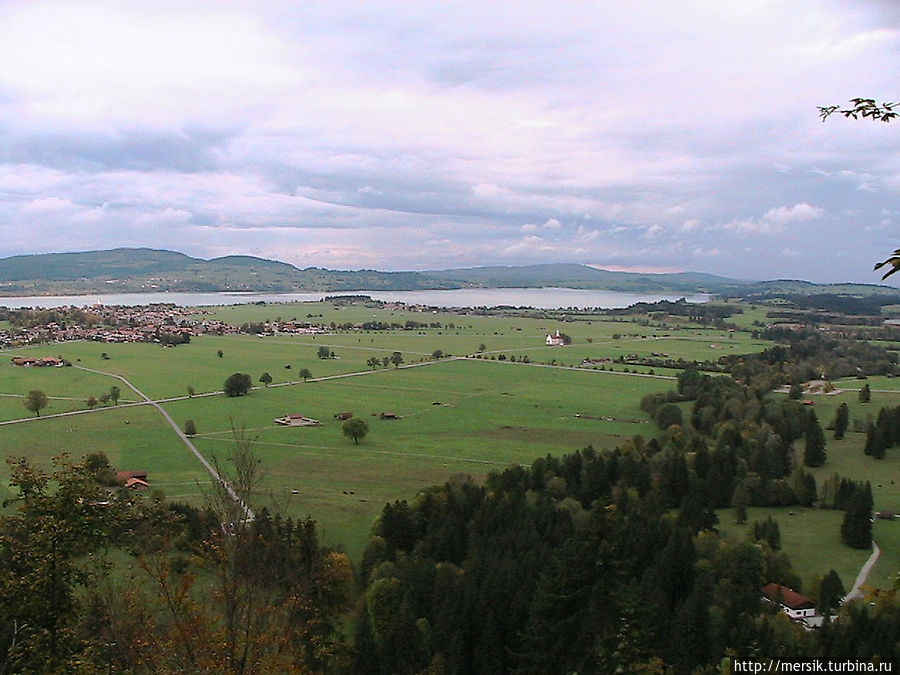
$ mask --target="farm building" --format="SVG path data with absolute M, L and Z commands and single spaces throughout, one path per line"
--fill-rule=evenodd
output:
M 791 619 L 803 621 L 816 615 L 815 606 L 812 600 L 788 587 L 773 583 L 769 583 L 761 588 L 764 599 L 771 603 L 779 605 L 781 610 L 787 614 Z
M 116 477 L 118 483 L 128 489 L 143 491 L 149 489 L 148 475 L 148 471 L 118 471 Z
M 288 414 L 282 417 L 274 419 L 275 423 L 285 426 L 290 426 L 294 427 L 299 426 L 315 426 L 320 424 L 319 420 L 306 417 L 300 414 Z
M 53 357 L 29 358 L 31 357 L 13 357 L 12 362 L 14 365 L 28 367 L 61 367 L 65 365 L 65 363 L 61 358 Z

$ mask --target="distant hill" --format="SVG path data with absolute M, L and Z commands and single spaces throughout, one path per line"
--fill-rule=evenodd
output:
M 497 266 L 422 272 L 428 277 L 456 283 L 462 286 L 507 287 L 559 286 L 575 288 L 609 290 L 628 292 L 673 292 L 696 293 L 701 292 L 718 293 L 746 282 L 700 273 L 672 273 L 658 274 L 610 271 L 579 264 L 542 264 L 511 267 Z
M 128 292 L 175 291 L 188 292 L 241 291 L 271 292 L 423 289 L 457 287 L 435 279 L 429 279 L 416 272 L 382 272 L 373 270 L 339 271 L 313 267 L 301 270 L 291 264 L 251 256 L 235 255 L 205 260 L 170 251 L 142 248 L 121 248 L 113 250 L 14 256 L 0 259 L 0 296 Z
M 278 292 L 322 292 L 364 290 L 410 290 L 485 287 L 507 288 L 562 287 L 644 293 L 690 294 L 705 293 L 725 296 L 767 299 L 800 294 L 876 295 L 900 301 L 900 289 L 872 284 L 815 285 L 809 282 L 788 280 L 752 282 L 693 272 L 658 274 L 611 271 L 578 264 L 545 264 L 521 266 L 492 266 L 445 270 L 386 272 L 374 270 L 341 271 L 315 267 L 300 269 L 287 263 L 252 256 L 234 255 L 206 260 L 171 251 L 146 248 L 121 248 L 113 250 L 14 256 L 0 259 L 0 295 L 44 295 L 168 291 L 195 292 L 235 291 Z
M 81 279 L 115 278 L 139 275 L 164 274 L 184 269 L 197 260 L 178 252 L 149 249 L 123 249 L 69 253 L 58 253 L 14 256 L 0 260 L 0 282 L 16 282 L 37 280 L 48 281 L 65 281 Z

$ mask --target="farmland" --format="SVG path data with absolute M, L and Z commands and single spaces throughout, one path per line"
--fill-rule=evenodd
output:
M 102 449 L 118 469 L 149 471 L 152 488 L 171 498 L 201 504 L 210 478 L 158 412 L 143 403 L 140 394 L 160 402 L 180 427 L 192 419 L 198 431 L 192 440 L 201 454 L 226 469 L 236 433 L 252 439 L 262 467 L 261 501 L 294 516 L 311 515 L 321 526 L 326 542 L 342 546 L 358 561 L 371 524 L 386 502 L 411 498 L 425 486 L 443 483 L 456 473 L 481 478 L 488 472 L 549 454 L 560 455 L 588 446 L 610 450 L 632 436 L 656 437 L 661 434 L 637 404 L 645 394 L 673 389 L 675 370 L 624 365 L 619 358 L 631 356 L 713 361 L 722 355 L 757 352 L 770 344 L 741 331 L 732 332 L 683 323 L 617 320 L 594 316 L 569 321 L 565 315 L 527 317 L 411 311 L 403 308 L 326 302 L 288 305 L 241 305 L 211 309 L 213 318 L 236 324 L 294 318 L 336 327 L 316 335 L 207 335 L 170 349 L 153 344 L 65 343 L 7 351 L 5 355 L 59 355 L 74 365 L 69 368 L 22 368 L 0 362 L 0 439 L 3 455 L 23 454 L 45 467 L 54 456 L 66 451 L 76 458 Z M 828 540 L 798 534 L 831 526 L 837 512 L 792 515 L 796 528 L 785 525 L 787 547 L 802 575 L 827 572 L 808 560 L 827 561 Z M 836 471 L 852 477 L 867 477 L 874 465 L 861 451 L 864 434 L 852 433 L 842 442 L 829 441 L 829 462 L 815 473 L 818 481 Z M 854 418 L 864 419 L 869 409 L 900 402 L 893 394 L 875 394 L 867 409 L 849 392 L 816 400 L 820 420 L 827 423 L 839 402 L 847 400 Z M 369 432 L 358 445 L 342 435 L 337 413 L 350 412 L 368 422 Z M 248 373 L 256 386 L 248 396 L 230 398 L 219 392 L 226 377 L 234 372 Z M 51 398 L 40 419 L 30 419 L 21 399 L 31 389 L 41 389 Z M 364 322 L 417 323 L 416 328 L 372 331 L 342 330 L 338 326 Z M 872 482 L 877 502 L 897 508 L 900 495 L 892 482 Z M 319 426 L 292 428 L 275 425 L 274 418 L 295 412 L 322 421 Z M 121 389 L 120 403 L 86 410 L 85 399 L 105 393 L 113 384 Z M 543 338 L 557 329 L 571 336 L 572 345 L 547 348 Z M 387 358 L 396 351 L 403 355 L 402 367 L 371 365 L 370 358 Z M 5 466 L 0 469 L 0 499 L 11 495 Z M 875 573 L 879 583 L 888 583 L 891 563 L 880 563 Z M 855 568 L 859 554 L 847 551 L 840 573 Z M 878 467 L 897 477 L 900 471 L 896 456 Z M 267 371 L 273 377 L 269 387 L 257 381 Z M 879 379 L 879 388 L 890 389 L 895 380 Z M 885 559 L 896 552 L 896 542 L 887 546 Z M 335 358 L 317 357 L 324 346 Z M 304 368 L 313 375 L 307 382 L 299 375 Z M 400 419 L 381 419 L 386 411 Z

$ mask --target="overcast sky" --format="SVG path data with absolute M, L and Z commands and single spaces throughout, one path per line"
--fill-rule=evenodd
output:
M 0 0 L 0 255 L 136 246 L 173 249 L 204 258 L 246 253 L 306 266 L 398 270 L 576 261 L 611 269 L 704 271 L 739 278 L 803 278 L 815 281 L 879 281 L 871 266 L 900 244 L 900 125 L 818 118 L 816 107 L 860 96 L 900 100 L 900 2 L 880 1 L 708 0 L 549 2 L 225 2 L 218 0 L 71 2 Z

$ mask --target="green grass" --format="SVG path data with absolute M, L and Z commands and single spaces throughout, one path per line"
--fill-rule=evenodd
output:
M 193 418 L 200 434 L 194 441 L 202 453 L 226 466 L 233 443 L 231 428 L 246 428 L 266 466 L 262 491 L 294 516 L 311 515 L 322 524 L 327 542 L 344 544 L 354 557 L 360 553 L 372 521 L 387 501 L 413 497 L 418 490 L 461 472 L 478 477 L 512 463 L 529 463 L 544 453 L 562 454 L 589 445 L 609 449 L 633 434 L 656 434 L 637 405 L 643 394 L 670 387 L 671 381 L 594 371 L 568 370 L 484 360 L 446 360 L 409 368 L 364 370 L 362 375 L 257 389 L 245 397 L 197 396 L 164 404 L 179 425 Z M 208 476 L 157 412 L 149 406 L 103 408 L 81 415 L 29 421 L 0 428 L 0 446 L 8 456 L 23 448 L 35 462 L 46 466 L 54 455 L 69 451 L 75 458 L 102 449 L 118 469 L 144 469 L 150 472 L 152 484 L 171 498 L 200 502 Z M 160 377 L 159 360 L 165 357 L 169 371 L 182 375 L 194 353 L 198 354 L 194 368 L 219 366 L 214 347 L 224 344 L 225 353 L 261 359 L 287 355 L 266 350 L 291 348 L 295 343 L 236 337 L 212 339 L 212 346 L 195 343 L 165 350 L 151 345 L 67 345 L 82 364 L 124 374 L 148 394 L 182 393 Z M 357 446 L 343 436 L 334 414 L 350 410 L 368 421 L 371 433 Z M 295 411 L 322 420 L 320 428 L 286 428 L 275 425 L 273 418 Z M 346 371 L 350 358 L 321 363 L 338 372 Z M 401 420 L 383 420 L 377 415 L 384 410 L 401 415 Z M 111 359 L 100 361 L 99 347 L 105 348 Z M 214 376 L 197 371 L 196 382 Z M 105 385 L 116 380 L 92 375 Z M 84 373 L 74 368 L 57 372 Z M 4 481 L 0 490 L 9 493 Z
M 746 525 L 735 525 L 733 509 L 722 509 L 717 511 L 720 520 L 719 527 L 724 536 L 734 539 L 745 539 L 754 522 L 772 516 L 778 523 L 781 536 L 782 548 L 790 557 L 794 571 L 802 578 L 804 588 L 808 588 L 813 575 L 825 576 L 832 568 L 838 573 L 845 587 L 849 591 L 861 567 L 872 551 L 853 549 L 844 545 L 840 537 L 840 526 L 844 511 L 793 507 L 773 508 L 750 508 Z
M 192 418 L 198 426 L 197 448 L 208 457 L 226 457 L 232 445 L 231 426 L 242 428 L 253 438 L 266 470 L 264 489 L 287 500 L 292 515 L 311 515 L 324 525 L 327 537 L 344 543 L 352 554 L 359 554 L 371 521 L 387 501 L 411 498 L 421 487 L 442 482 L 457 472 L 481 478 L 490 470 L 516 463 L 528 463 L 546 453 L 561 454 L 592 444 L 605 449 L 636 433 L 656 434 L 636 404 L 644 393 L 658 390 L 662 381 L 649 378 L 628 378 L 604 373 L 557 370 L 498 362 L 446 361 L 415 368 L 381 370 L 355 377 L 256 390 L 244 398 L 198 397 L 165 405 L 179 423 Z M 335 414 L 349 410 L 366 420 L 371 431 L 358 446 L 343 436 Z M 273 423 L 274 418 L 293 411 L 321 420 L 321 427 L 284 428 Z M 382 411 L 395 412 L 400 420 L 380 420 Z M 578 418 L 574 414 L 610 417 L 613 421 Z
M 879 398 L 877 391 L 881 390 L 893 392 L 900 394 L 900 378 L 895 377 L 891 378 L 884 376 L 870 376 L 863 380 L 855 378 L 845 378 L 834 381 L 835 386 L 849 390 L 857 391 L 862 388 L 867 383 L 873 391 L 872 400 L 875 401 Z M 885 401 L 895 401 L 891 405 L 896 405 L 900 404 L 900 398 L 885 399 Z M 885 394 L 886 398 L 894 394 Z
M 665 326 L 595 317 L 582 321 L 422 312 L 352 305 L 336 308 L 330 302 L 212 308 L 215 316 L 233 323 L 294 318 L 326 323 L 440 321 L 441 329 L 366 332 L 354 331 L 312 336 L 203 336 L 168 350 L 157 345 L 76 342 L 4 352 L 63 356 L 77 366 L 103 371 L 105 375 L 74 368 L 26 369 L 0 363 L 0 409 L 0 421 L 28 418 L 21 400 L 30 389 L 41 389 L 52 398 L 45 414 L 84 409 L 84 400 L 120 385 L 123 404 L 138 397 L 113 376 L 120 374 L 152 398 L 178 398 L 163 404 L 180 426 L 193 418 L 199 433 L 194 442 L 202 453 L 226 468 L 234 441 L 231 428 L 243 428 L 254 440 L 264 468 L 261 504 L 273 504 L 294 517 L 313 516 L 322 526 L 326 542 L 343 545 L 357 561 L 372 522 L 387 501 L 413 498 L 417 491 L 462 472 L 480 479 L 489 471 L 549 454 L 561 455 L 589 445 L 610 449 L 636 433 L 651 438 L 659 433 L 638 407 L 643 395 L 674 388 L 671 380 L 623 375 L 624 364 L 603 364 L 618 371 L 548 367 L 543 363 L 574 367 L 584 359 L 662 353 L 673 359 L 716 359 L 726 354 L 760 351 L 768 344 L 742 332 L 731 334 L 668 318 Z M 24 454 L 47 468 L 53 456 L 67 451 L 76 458 L 102 449 L 118 469 L 147 469 L 153 486 L 172 498 L 201 503 L 210 478 L 162 417 L 150 406 L 119 406 L 71 416 L 25 421 L 0 427 L 0 449 L 4 455 Z M 785 546 L 803 576 L 838 566 L 843 580 L 857 561 L 833 540 L 836 512 L 806 511 L 791 517 L 781 515 Z M 832 473 L 872 480 L 877 507 L 900 509 L 900 449 L 879 463 L 862 453 L 863 434 L 849 433 L 845 441 L 828 441 L 828 463 L 814 472 L 819 483 Z M 853 419 L 863 420 L 883 405 L 900 405 L 900 395 L 874 393 L 870 405 L 859 404 L 855 391 L 833 396 L 815 396 L 815 409 L 823 425 L 830 421 L 839 402 L 847 401 Z M 188 385 L 199 394 L 220 390 L 227 375 L 246 371 L 256 385 L 262 372 L 270 372 L 274 385 L 234 399 L 223 395 L 186 397 Z M 885 552 L 872 577 L 886 584 L 900 555 L 900 526 L 877 524 L 876 535 Z M 335 413 L 351 411 L 368 422 L 371 430 L 358 446 L 343 436 Z M 427 363 L 419 367 L 369 370 L 366 360 L 389 355 L 400 350 L 407 364 Z M 272 420 L 287 413 L 301 413 L 321 420 L 321 427 L 283 428 Z M 434 349 L 456 355 L 474 354 L 482 343 L 487 350 L 481 359 L 428 362 Z M 543 338 L 557 328 L 573 337 L 573 345 L 548 349 Z M 900 390 L 900 379 L 869 378 L 871 388 Z M 308 368 L 316 378 L 363 374 L 278 386 L 297 379 L 300 368 Z M 10 497 L 8 468 L 0 465 L 0 499 Z M 748 308 L 735 320 L 750 327 L 763 311 Z M 340 358 L 320 360 L 315 353 L 324 344 Z M 532 365 L 490 359 L 502 355 L 532 359 Z M 401 420 L 380 420 L 382 410 L 400 414 Z M 677 371 L 656 368 L 657 375 L 673 376 Z
M 27 367 L 16 366 L 9 362 L 0 362 L 0 420 L 17 419 L 34 415 L 24 408 L 23 401 L 26 394 L 31 390 L 42 390 L 50 399 L 49 406 L 40 412 L 45 415 L 86 408 L 85 401 L 90 395 L 98 397 L 115 384 L 123 388 L 122 403 L 129 398 L 136 400 L 132 392 L 126 391 L 122 383 L 110 378 L 70 367 L 59 368 L 51 367 Z M 25 352 L 5 352 L 11 356 Z

